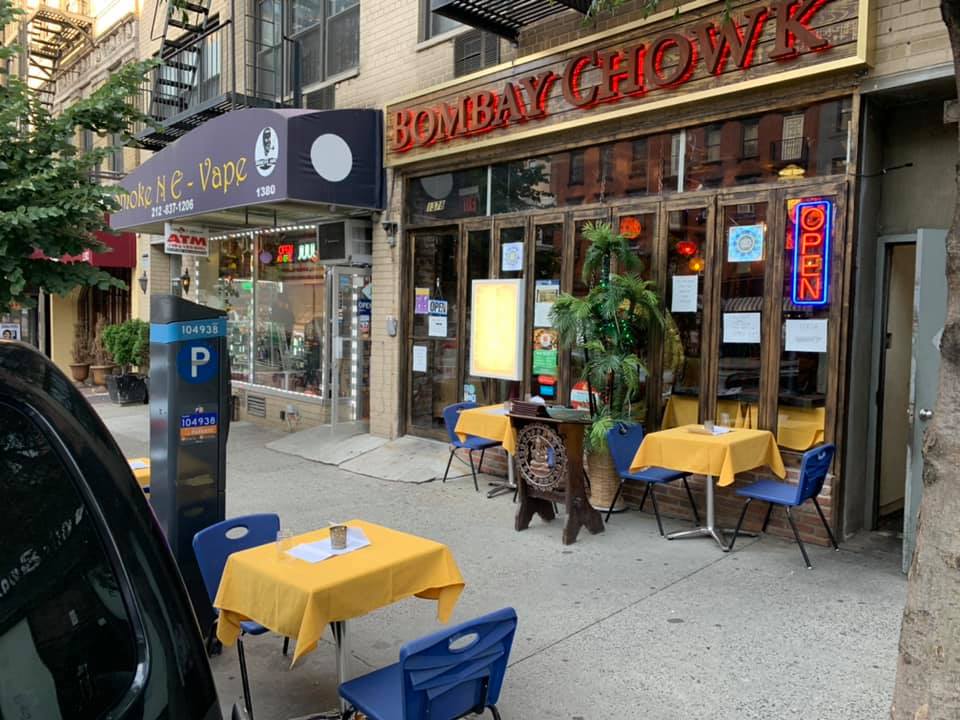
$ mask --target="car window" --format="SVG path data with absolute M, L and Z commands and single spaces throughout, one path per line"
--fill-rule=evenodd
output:
M 133 628 L 114 570 L 74 475 L 37 425 L 17 409 L 0 403 L 0 720 L 30 718 L 49 720 L 95 719 L 116 705 L 131 687 L 138 662 Z

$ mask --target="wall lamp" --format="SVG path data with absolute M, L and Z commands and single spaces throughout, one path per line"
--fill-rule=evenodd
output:
M 180 282 L 184 295 L 188 295 L 191 282 L 191 278 L 187 269 L 185 269 L 180 277 Z
M 146 294 L 148 285 L 148 278 L 146 270 L 143 270 L 142 274 L 137 281 L 140 288 L 143 293 Z
M 398 224 L 395 222 L 385 221 L 381 223 L 382 228 L 387 236 L 388 247 L 392 248 L 395 247 L 397 242 Z

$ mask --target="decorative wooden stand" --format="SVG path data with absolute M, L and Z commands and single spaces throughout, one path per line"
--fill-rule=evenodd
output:
M 591 534 L 603 532 L 605 528 L 600 513 L 590 505 L 585 492 L 583 466 L 583 441 L 584 423 L 557 420 L 549 417 L 535 417 L 510 413 L 510 419 L 517 433 L 517 450 L 516 454 L 519 506 L 515 521 L 515 529 L 520 532 L 528 527 L 535 513 L 548 523 L 555 518 L 553 502 L 564 502 L 567 519 L 562 536 L 563 545 L 574 544 L 581 527 L 586 527 Z

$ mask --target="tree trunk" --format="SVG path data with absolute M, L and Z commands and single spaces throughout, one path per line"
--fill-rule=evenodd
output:
M 896 681 L 891 716 L 894 720 L 943 720 L 960 718 L 960 477 L 957 472 L 960 461 L 960 347 L 960 205 L 955 202 L 953 221 L 946 240 L 947 316 L 942 338 L 939 389 L 936 412 L 924 436 L 923 494 L 920 505 L 915 551 L 908 577 L 907 598 L 902 621 Z M 941 12 L 949 33 L 956 74 L 960 68 L 960 0 L 941 0 Z M 960 192 L 960 170 L 959 166 L 955 181 Z

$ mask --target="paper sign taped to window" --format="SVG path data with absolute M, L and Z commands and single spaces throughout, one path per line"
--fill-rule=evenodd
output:
M 698 296 L 698 275 L 674 275 L 672 278 L 672 289 L 671 312 L 676 313 L 697 312 Z
M 413 372 L 427 372 L 427 346 L 423 345 L 414 345 L 413 349 L 412 368 Z
M 761 313 L 723 313 L 723 342 L 730 344 L 759 344 L 761 340 Z
M 827 352 L 828 332 L 828 321 L 824 319 L 786 319 L 785 324 L 785 350 L 789 352 L 808 352 L 823 353 Z

